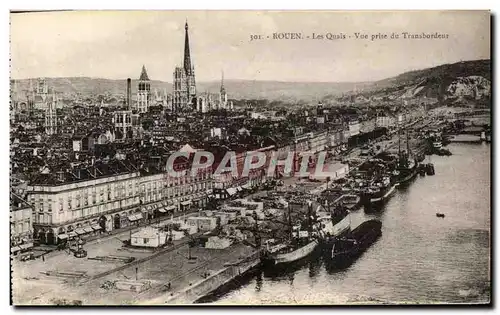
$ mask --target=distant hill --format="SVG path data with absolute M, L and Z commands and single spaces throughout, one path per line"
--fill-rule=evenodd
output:
M 230 99 L 262 99 L 288 101 L 295 101 L 302 100 L 306 101 L 317 100 L 328 94 L 338 94 L 359 88 L 365 87 L 371 83 L 333 83 L 311 82 L 290 82 L 268 81 L 240 80 L 225 80 L 224 85 Z M 125 95 L 126 91 L 126 80 L 115 80 L 99 78 L 79 77 L 69 77 L 65 78 L 46 78 L 48 85 L 60 94 L 65 94 L 98 95 L 107 93 L 113 95 Z M 197 82 L 198 93 L 208 92 L 217 93 L 220 89 L 220 81 L 215 81 L 211 82 Z M 151 91 L 158 90 L 159 94 L 165 91 L 172 92 L 172 84 L 168 82 L 158 81 L 151 81 Z M 18 89 L 21 91 L 29 89 L 29 79 L 18 80 Z M 132 80 L 132 93 L 134 98 L 137 91 L 137 86 L 138 80 Z M 33 84 L 36 84 L 36 80 L 33 80 Z
M 372 83 L 365 82 L 357 83 L 307 82 L 291 82 L 269 81 L 231 80 L 230 80 L 224 83 L 230 98 L 237 99 L 259 99 L 278 100 L 286 102 L 289 101 L 320 101 L 325 95 L 332 94 L 336 95 L 360 88 L 364 88 Z M 217 92 L 220 87 L 220 82 L 212 82 L 208 83 L 201 83 L 200 89 Z
M 424 80 L 433 83 L 461 77 L 472 76 L 470 75 L 482 76 L 491 81 L 491 60 L 475 60 L 473 61 L 465 61 L 452 64 L 447 64 L 425 69 L 406 72 L 394 77 L 374 82 L 373 87 L 376 88 L 384 88 L 399 85 L 407 85 L 416 83 Z
M 394 77 L 374 82 L 348 83 L 320 82 L 290 82 L 268 81 L 238 80 L 226 80 L 224 83 L 230 99 L 256 99 L 279 100 L 285 102 L 295 102 L 302 101 L 309 102 L 326 101 L 338 98 L 341 94 L 356 91 L 355 94 L 378 95 L 392 95 L 398 97 L 405 95 L 409 97 L 417 96 L 438 97 L 446 97 L 454 93 L 449 87 L 457 84 L 458 77 L 469 86 L 465 90 L 475 90 L 477 85 L 481 91 L 489 90 L 488 84 L 491 80 L 491 60 L 475 60 L 443 65 L 431 68 L 407 72 Z M 48 85 L 60 94 L 74 94 L 79 93 L 84 96 L 110 94 L 116 97 L 125 95 L 126 87 L 126 80 L 115 80 L 99 78 L 79 77 L 69 77 L 67 78 L 47 78 Z M 198 82 L 197 86 L 200 93 L 207 91 L 215 93 L 220 90 L 220 80 L 211 82 Z M 161 93 L 166 90 L 169 94 L 172 90 L 172 83 L 160 81 L 151 81 L 151 88 Z M 18 80 L 18 91 L 28 90 L 29 86 L 29 80 Z M 138 80 L 132 80 L 132 93 L 135 98 Z M 463 79 L 471 76 L 479 77 L 476 79 Z M 463 92 L 464 88 L 459 86 L 458 90 Z
M 474 60 L 442 65 L 435 67 L 419 70 L 407 72 L 394 77 L 388 78 L 365 85 L 364 88 L 358 89 L 355 94 L 360 94 L 367 98 L 395 100 L 393 99 L 422 97 L 435 98 L 442 100 L 449 99 L 457 99 L 465 97 L 481 98 L 490 96 L 491 92 L 491 60 Z M 336 96 L 326 96 L 323 101 L 327 102 L 337 98 Z
M 82 95 L 95 95 L 108 93 L 114 95 L 126 95 L 126 79 L 122 80 L 116 80 L 100 78 L 80 77 L 65 77 L 63 78 L 45 78 L 50 88 L 55 90 L 59 94 L 74 94 L 79 93 Z M 151 81 L 151 86 L 152 90 L 157 89 L 162 92 L 165 89 L 170 92 L 172 88 L 172 84 L 161 81 Z M 28 90 L 30 85 L 29 79 L 25 79 L 23 80 L 18 80 L 18 88 L 21 90 Z M 137 93 L 138 80 L 132 80 L 131 85 L 133 94 Z M 36 79 L 33 79 L 33 85 L 36 85 Z
M 436 67 L 413 71 L 404 73 L 394 77 L 375 82 L 369 87 L 369 90 L 382 90 L 386 89 L 390 91 L 391 89 L 404 90 L 413 90 L 406 96 L 423 96 L 441 98 L 445 98 L 451 95 L 448 88 L 460 78 L 475 76 L 476 77 L 482 77 L 488 81 L 491 81 L 491 60 L 475 60 L 442 65 Z

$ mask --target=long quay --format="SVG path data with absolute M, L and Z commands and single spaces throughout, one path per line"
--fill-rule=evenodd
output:
M 190 240 L 189 238 L 185 238 L 178 243 L 168 247 L 159 250 L 153 254 L 149 256 L 133 261 L 127 264 L 92 276 L 88 279 L 83 280 L 82 283 L 83 284 L 90 281 L 102 278 L 109 275 L 126 269 L 131 267 L 138 266 L 150 260 L 165 254 L 172 251 L 179 249 L 185 246 Z M 200 234 L 192 236 L 195 237 Z

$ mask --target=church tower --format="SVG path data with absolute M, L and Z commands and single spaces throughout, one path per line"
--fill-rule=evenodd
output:
M 192 110 L 196 109 L 196 85 L 194 69 L 191 59 L 189 41 L 188 24 L 186 21 L 185 28 L 185 35 L 184 54 L 183 67 L 176 67 L 174 71 L 173 100 L 172 106 L 174 111 Z
M 151 99 L 151 91 L 150 80 L 147 74 L 145 66 L 143 65 L 138 85 L 137 100 L 137 104 L 136 108 L 138 113 L 146 113 L 150 105 Z
M 222 109 L 227 109 L 227 94 L 224 85 L 224 73 L 222 70 L 221 83 L 219 98 L 219 108 Z
M 36 93 L 41 97 L 44 102 L 47 100 L 48 94 L 48 86 L 46 81 L 45 78 L 39 78 L 37 81 L 37 86 Z
M 53 92 L 52 100 L 48 100 L 47 108 L 45 110 L 45 130 L 46 134 L 51 135 L 56 134 L 58 129 L 57 108 L 58 99 L 54 91 Z

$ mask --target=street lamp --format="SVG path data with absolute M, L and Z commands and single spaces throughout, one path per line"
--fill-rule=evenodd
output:
M 79 258 L 83 258 L 87 256 L 87 251 L 83 249 L 83 247 L 84 241 L 79 237 L 77 241 L 77 249 L 74 254 L 75 257 Z

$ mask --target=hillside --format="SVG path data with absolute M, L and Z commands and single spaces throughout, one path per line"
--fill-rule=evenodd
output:
M 406 98 L 416 98 L 423 97 L 456 101 L 465 98 L 474 98 L 478 99 L 491 97 L 491 60 L 475 60 L 443 65 L 431 68 L 407 72 L 394 77 L 374 82 L 357 91 L 356 95 L 362 95 L 362 99 L 383 100 L 392 100 Z M 337 100 L 337 96 L 326 96 L 324 100 L 326 102 Z M 341 100 L 347 100 L 349 97 L 345 97 Z
M 491 80 L 491 60 L 477 60 L 475 61 L 468 61 L 451 64 L 447 64 L 431 68 L 403 73 L 395 77 L 375 82 L 368 89 L 374 91 L 381 90 L 387 92 L 405 90 L 404 96 L 409 97 L 419 97 L 423 96 L 443 99 L 454 95 L 449 88 L 450 85 L 455 84 L 458 79 L 472 76 L 477 77 L 481 77 L 489 81 Z
M 386 88 L 391 86 L 404 84 L 405 85 L 413 84 L 419 81 L 426 80 L 435 83 L 437 79 L 445 79 L 475 75 L 482 76 L 491 81 L 491 60 L 475 60 L 473 61 L 467 61 L 450 64 L 446 64 L 435 67 L 407 72 L 394 77 L 378 81 L 374 83 L 373 87 L 380 88 Z

